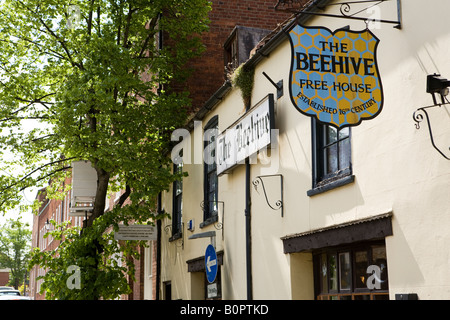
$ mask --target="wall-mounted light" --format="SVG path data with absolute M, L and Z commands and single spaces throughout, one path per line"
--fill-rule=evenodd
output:
M 51 224 L 48 219 L 48 217 L 45 223 L 45 229 L 47 230 L 51 230 L 52 225 Z
M 434 74 L 432 75 L 428 75 L 427 77 L 427 81 L 426 92 L 431 94 L 432 95 L 434 104 L 436 105 L 439 103 L 437 103 L 435 94 L 438 93 L 441 97 L 442 104 L 446 103 L 445 102 L 445 98 L 449 93 L 449 91 L 450 81 L 444 78 L 439 74 Z

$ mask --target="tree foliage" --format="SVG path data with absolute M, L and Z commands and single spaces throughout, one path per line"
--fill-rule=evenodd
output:
M 185 108 L 190 102 L 187 92 L 171 89 L 171 82 L 183 83 L 187 76 L 185 63 L 203 50 L 198 35 L 207 30 L 209 2 L 204 0 L 2 0 L 0 4 L 0 150 L 3 161 L 0 171 L 0 211 L 6 211 L 21 204 L 22 190 L 32 186 L 42 187 L 51 179 L 52 187 L 47 190 L 49 197 L 64 192 L 63 181 L 70 173 L 70 162 L 77 160 L 89 160 L 97 172 L 97 191 L 93 211 L 85 226 L 100 228 L 97 232 L 83 231 L 84 237 L 71 237 L 68 243 L 85 242 L 87 251 L 91 243 L 87 243 L 88 234 L 95 234 L 96 254 L 104 254 L 105 248 L 97 247 L 108 224 L 94 222 L 104 215 L 105 201 L 108 190 L 126 190 L 112 212 L 125 219 L 130 212 L 139 213 L 139 220 L 147 220 L 155 216 L 151 214 L 157 193 L 167 188 L 177 175 L 172 174 L 164 151 L 168 148 L 170 132 L 183 124 L 186 118 Z M 39 262 L 58 269 L 63 265 L 53 265 L 43 257 Z M 170 45 L 160 46 L 162 37 Z M 102 296 L 96 293 L 90 296 L 96 298 Z
M 9 284 L 14 286 L 17 290 L 23 282 L 27 271 L 27 267 L 30 255 L 31 230 L 28 229 L 29 225 L 19 220 L 8 219 L 4 226 L 0 228 L 0 268 L 9 268 L 11 271 Z
M 79 233 L 81 228 L 71 226 L 69 220 L 57 226 L 55 220 L 50 221 L 52 230 L 45 235 L 58 243 L 58 247 L 54 250 L 44 251 L 34 248 L 29 266 L 38 264 L 47 267 L 47 272 L 43 277 L 44 281 L 41 285 L 41 293 L 46 293 L 46 299 L 73 300 L 111 299 L 116 299 L 122 294 L 131 293 L 126 275 L 134 281 L 135 271 L 134 259 L 139 259 L 139 253 L 135 248 L 147 246 L 147 241 L 124 241 L 120 243 L 114 240 L 114 231 L 118 231 L 118 224 L 131 218 L 141 222 L 149 214 L 140 214 L 133 212 L 129 214 L 117 207 L 115 210 L 109 211 L 95 220 L 90 228 L 83 229 L 81 238 Z M 74 268 L 80 269 L 78 274 L 74 273 Z

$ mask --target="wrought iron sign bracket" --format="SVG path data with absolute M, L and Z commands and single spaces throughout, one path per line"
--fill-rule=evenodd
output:
M 264 72 L 261 73 L 267 78 L 267 79 L 277 90 L 277 99 L 281 98 L 283 95 L 283 79 L 282 79 L 277 83 L 276 83 Z
M 438 107 L 442 107 L 441 106 L 450 104 L 450 103 L 443 103 L 441 104 L 437 104 L 429 106 L 418 108 L 413 114 L 413 118 L 416 123 L 416 125 L 415 123 L 416 129 L 420 129 L 420 122 L 422 122 L 424 118 L 423 113 L 425 115 L 428 127 L 430 138 L 432 145 L 445 159 L 450 160 L 450 157 L 446 156 L 436 145 L 434 141 L 432 129 L 429 116 L 427 112 L 427 109 Z
M 283 196 L 283 176 L 280 174 L 276 174 L 274 175 L 267 175 L 257 176 L 252 182 L 253 185 L 256 191 L 259 184 L 263 185 L 262 186 L 265 198 L 268 205 L 272 210 L 281 210 L 281 217 L 285 216 L 284 215 Z M 270 204 L 264 183 L 264 179 L 270 179 L 272 178 L 278 178 L 280 183 L 280 199 L 276 201 L 274 206 Z
M 367 10 L 389 0 L 364 0 L 348 1 L 336 3 L 332 3 L 321 5 L 316 5 L 316 9 L 323 10 L 329 6 L 333 6 L 340 5 L 340 14 L 332 14 L 313 11 L 309 11 L 312 5 L 308 7 L 294 7 L 294 3 L 302 3 L 302 1 L 296 0 L 279 0 L 275 7 L 275 10 L 280 11 L 285 11 L 300 14 L 320 16 L 336 18 L 340 18 L 354 20 L 359 20 L 367 22 L 372 22 L 394 24 L 394 28 L 401 29 L 401 0 L 395 0 L 397 4 L 397 20 L 389 20 L 358 16 L 362 12 Z M 358 9 L 352 13 L 352 5 L 356 4 L 361 5 L 368 4 L 364 9 Z M 305 8 L 305 10 L 301 9 Z
M 176 236 L 175 237 L 173 236 L 169 238 L 169 241 L 175 243 L 175 246 L 180 248 L 184 249 L 184 224 L 182 221 L 180 230 L 181 229 L 180 233 Z M 173 225 L 171 224 L 169 224 L 164 227 L 165 234 L 168 235 L 172 232 Z
M 218 217 L 217 216 L 218 220 L 214 225 L 215 230 L 219 230 L 223 229 L 224 210 L 224 201 L 209 201 L 209 203 L 213 203 L 220 204 L 222 207 L 221 221 L 219 221 L 219 209 L 217 213 Z M 204 210 L 205 212 L 205 201 L 201 201 L 200 206 L 203 212 Z

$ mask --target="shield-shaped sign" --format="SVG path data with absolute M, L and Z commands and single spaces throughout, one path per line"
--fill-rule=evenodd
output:
M 372 119 L 381 112 L 383 104 L 383 91 L 376 58 L 376 51 L 380 40 L 368 29 L 362 31 L 338 30 L 333 32 L 323 27 L 304 27 L 297 24 L 289 32 L 292 51 L 290 78 L 290 97 L 295 107 L 305 115 L 317 118 L 321 122 L 340 128 L 359 125 L 362 120 Z

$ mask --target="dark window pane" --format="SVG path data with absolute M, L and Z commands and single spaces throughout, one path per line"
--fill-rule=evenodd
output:
M 217 212 L 217 197 L 215 193 L 211 193 L 209 196 L 209 207 L 208 205 L 210 215 L 218 213 Z
M 338 137 L 340 141 L 341 140 L 349 136 L 349 133 L 350 131 L 348 127 L 347 127 L 345 128 L 344 128 L 340 130 L 339 131 Z
M 355 265 L 355 288 L 362 289 L 367 289 L 366 281 L 368 276 L 367 272 L 368 262 L 368 258 L 367 251 L 357 251 L 354 253 Z
M 329 126 L 327 126 L 326 129 L 326 145 L 328 145 L 333 142 L 337 141 L 337 129 L 333 127 Z
M 337 144 L 334 144 L 326 149 L 326 173 L 329 174 L 336 172 L 338 169 L 338 153 Z
M 210 122 L 205 129 L 204 138 L 205 143 L 204 154 L 204 173 L 205 177 L 204 184 L 204 218 L 205 220 L 211 217 L 217 211 L 218 185 L 217 187 L 218 181 L 216 167 L 216 161 L 215 157 L 216 153 L 216 139 L 218 132 L 218 127 L 217 118 L 215 119 L 213 118 Z
M 321 256 L 320 267 L 321 288 L 321 290 L 322 293 L 326 293 L 328 292 L 328 288 L 327 273 L 328 272 L 327 265 L 327 256 L 324 252 Z
M 179 233 L 181 230 L 181 226 L 182 204 L 182 179 L 173 182 L 173 202 L 172 225 L 172 235 Z M 173 169 L 174 173 L 182 173 L 183 165 L 182 163 L 178 164 L 175 164 Z M 182 150 L 179 155 L 182 156 Z
M 339 272 L 340 286 L 340 290 L 350 290 L 351 288 L 351 267 L 350 256 L 350 252 L 346 252 L 344 253 L 340 253 L 339 256 Z
M 314 152 L 316 165 L 313 173 L 314 177 L 313 183 L 315 188 L 321 181 L 326 181 L 339 175 L 342 176 L 351 174 L 351 131 L 348 127 L 339 130 L 335 127 L 324 125 L 317 121 L 316 121 L 313 126 L 315 138 Z
M 350 139 L 346 138 L 345 140 L 339 142 L 339 169 L 342 170 L 350 167 L 351 156 L 350 143 Z
M 328 256 L 329 279 L 329 290 L 332 291 L 337 291 L 338 289 L 337 282 L 337 261 L 336 254 L 332 254 Z
M 388 274 L 387 265 L 386 250 L 385 246 L 380 245 L 378 246 L 372 246 L 372 263 L 379 267 L 380 273 L 380 278 L 376 280 L 380 283 L 380 289 L 383 290 L 387 290 L 388 288 Z
M 204 139 L 205 143 L 204 156 L 204 161 L 207 166 L 207 170 L 208 172 L 214 170 L 216 166 L 215 155 L 216 144 L 215 142 L 218 132 L 217 128 L 211 128 L 205 130 Z

